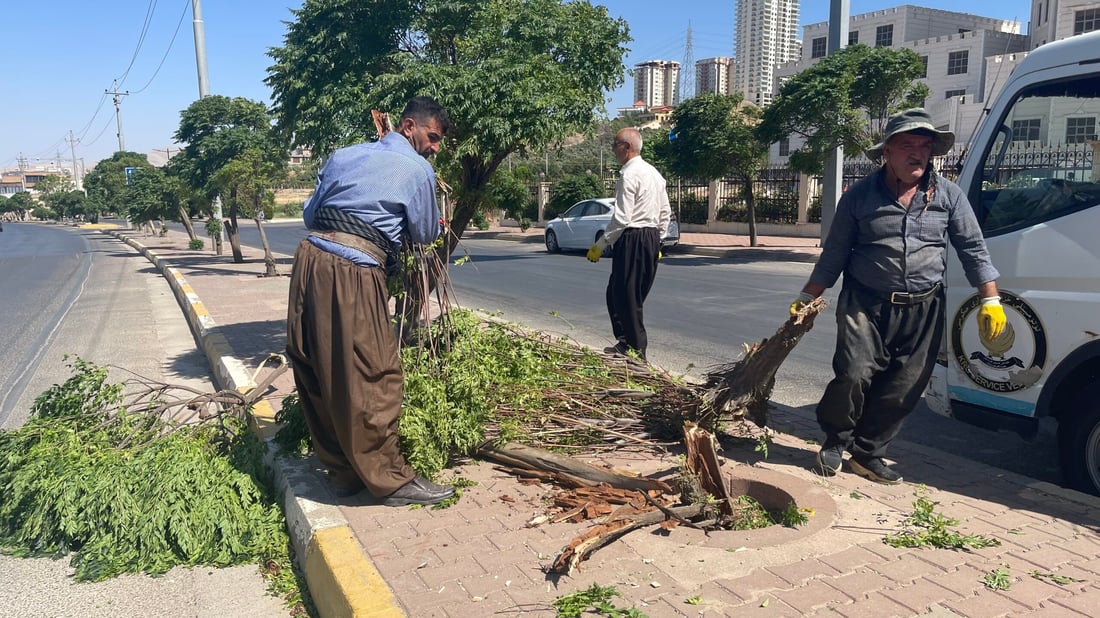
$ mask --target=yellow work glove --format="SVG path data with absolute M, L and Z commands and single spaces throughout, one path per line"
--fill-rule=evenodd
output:
M 992 340 L 1002 333 L 1007 324 L 1007 319 L 1000 301 L 1000 297 L 989 297 L 981 299 L 981 305 L 978 311 L 977 317 L 979 330 L 982 339 L 986 341 Z
M 603 249 L 597 244 L 593 244 L 587 252 L 586 256 L 589 261 L 594 263 L 598 262 L 603 253 Z
M 660 249 L 658 252 L 658 260 L 662 259 L 663 257 L 663 253 Z
M 814 300 L 814 296 L 806 292 L 801 292 L 796 300 L 791 303 L 789 312 L 792 316 L 797 314 L 801 309 Z

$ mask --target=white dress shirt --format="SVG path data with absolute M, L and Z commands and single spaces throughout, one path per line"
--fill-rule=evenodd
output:
M 671 216 L 671 210 L 666 188 L 666 181 L 654 167 L 639 156 L 634 156 L 621 167 L 621 174 L 616 186 L 615 206 L 612 213 L 612 218 L 599 242 L 601 249 L 611 245 L 626 228 L 656 227 L 662 239 L 667 233 Z

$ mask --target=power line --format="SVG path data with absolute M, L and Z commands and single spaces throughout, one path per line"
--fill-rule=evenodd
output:
M 155 11 L 157 0 L 151 0 L 147 10 L 143 26 L 129 64 L 123 74 L 114 80 L 120 85 L 124 82 L 135 62 L 141 49 L 150 25 L 152 17 Z
M 139 89 L 133 91 L 134 94 L 144 91 L 153 81 L 159 73 L 172 48 L 178 34 L 183 21 L 187 13 L 188 4 L 184 4 L 184 9 L 181 13 L 181 15 L 175 30 L 166 50 L 161 60 L 153 74 L 150 78 L 148 82 Z

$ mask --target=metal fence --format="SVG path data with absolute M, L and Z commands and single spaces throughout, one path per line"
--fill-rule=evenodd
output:
M 1040 177 L 1073 180 L 1090 179 L 1094 149 L 1088 144 L 1067 144 L 1053 147 L 1027 147 L 1010 144 L 995 171 L 987 165 L 985 181 L 1003 186 Z M 757 223 L 793 224 L 798 222 L 798 204 L 801 182 L 806 178 L 785 165 L 773 165 L 762 170 L 752 181 Z M 667 187 L 670 201 L 682 224 L 708 224 L 709 183 L 703 180 L 669 177 Z M 748 216 L 744 184 L 739 178 L 730 177 L 719 180 L 718 221 L 747 222 Z M 842 189 L 845 190 L 857 181 L 877 170 L 881 164 L 865 158 L 845 160 L 842 175 Z M 937 169 L 947 178 L 955 180 L 964 157 L 978 155 L 952 152 L 937 160 Z M 822 178 L 811 178 L 813 192 L 807 212 L 807 221 L 814 223 L 820 222 Z M 613 181 L 609 181 L 609 195 L 614 191 Z

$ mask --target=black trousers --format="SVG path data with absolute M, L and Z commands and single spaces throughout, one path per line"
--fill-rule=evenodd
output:
M 839 296 L 836 313 L 838 326 L 836 351 L 833 360 L 834 378 L 827 386 L 816 411 L 817 419 L 826 436 L 826 443 L 842 443 L 855 457 L 883 457 L 889 444 L 897 435 L 904 419 L 914 409 L 932 373 L 944 333 L 945 296 L 942 288 L 928 300 L 914 305 L 896 305 L 857 284 L 846 282 Z
M 644 356 L 648 341 L 643 319 L 643 304 L 651 288 L 656 275 L 660 245 L 659 233 L 656 228 L 626 228 L 613 245 L 612 268 L 606 292 L 606 302 L 613 333 L 617 341 Z

